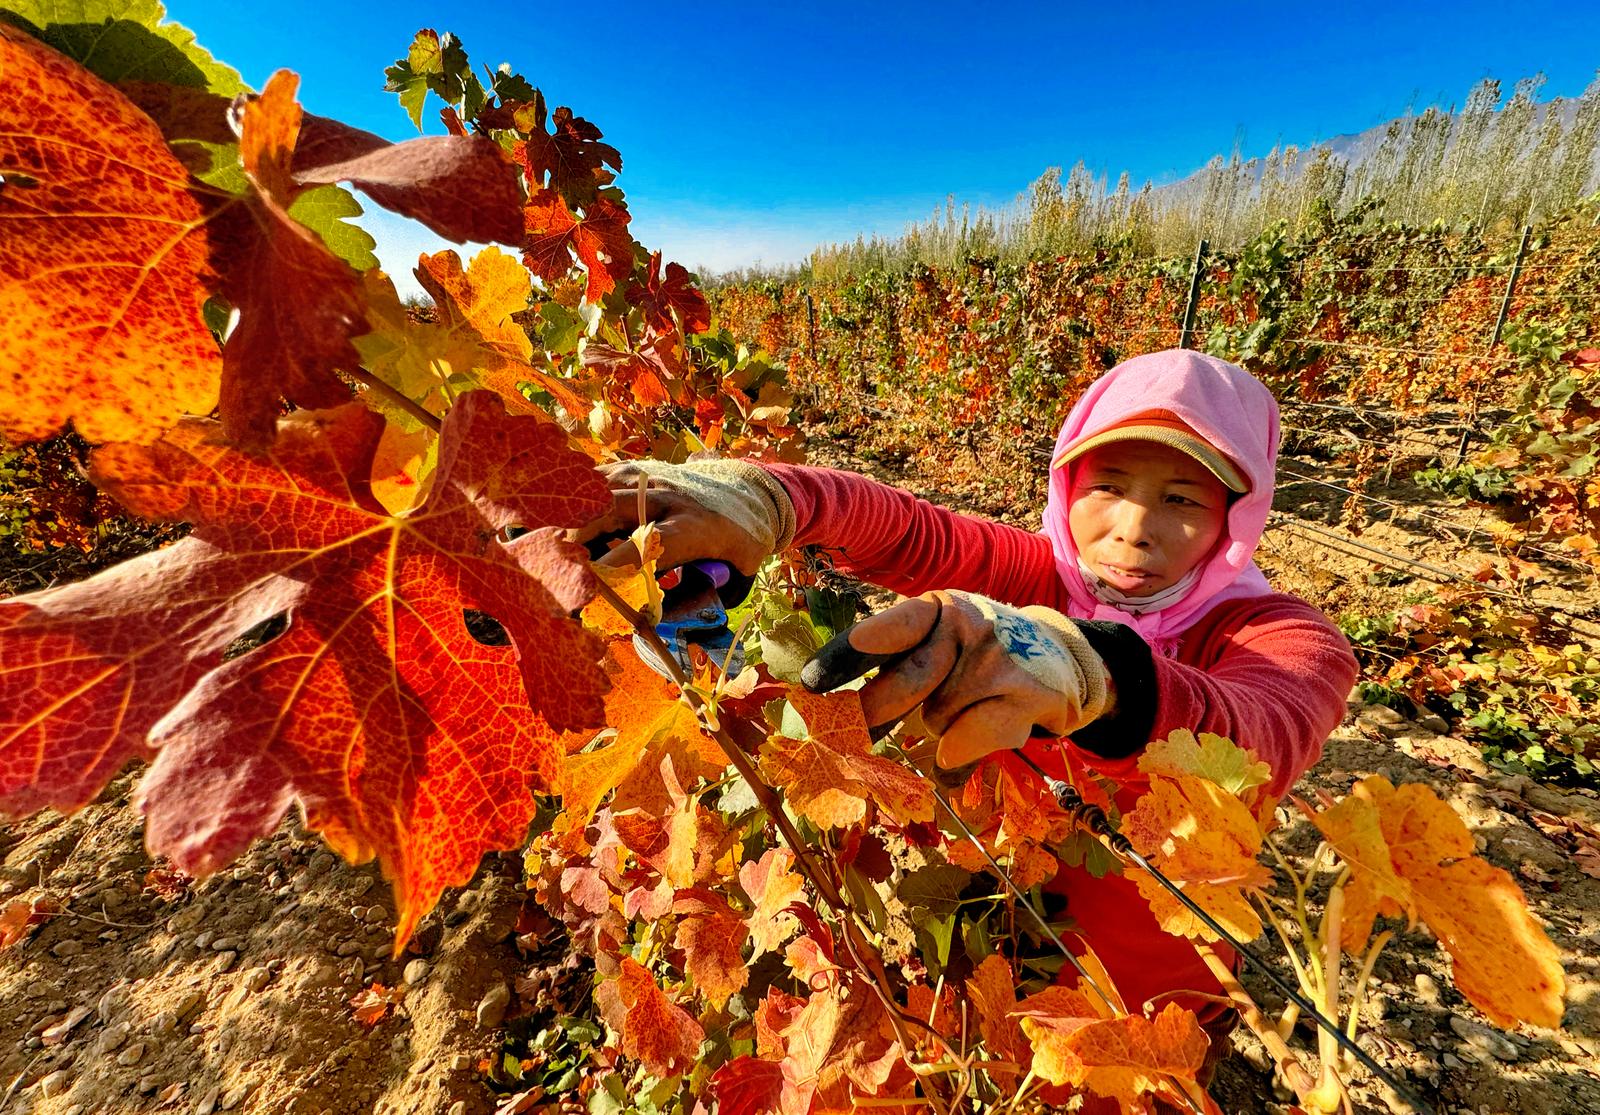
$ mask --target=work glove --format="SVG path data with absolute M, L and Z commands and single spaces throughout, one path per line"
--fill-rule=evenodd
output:
M 920 705 L 923 724 L 939 739 L 935 759 L 942 768 L 958 768 L 994 752 L 1022 746 L 1032 736 L 1066 736 L 1111 710 L 1109 673 L 1074 620 L 1041 605 L 1017 609 L 982 596 L 961 591 L 938 591 L 899 603 L 839 634 L 802 668 L 801 682 L 815 693 L 833 689 L 877 666 L 880 672 L 859 691 L 868 725 L 894 724 Z
M 641 477 L 647 481 L 643 520 L 655 523 L 664 549 L 656 564 L 663 570 L 705 558 L 728 562 L 747 575 L 753 575 L 768 556 L 790 546 L 795 530 L 795 515 L 791 501 L 781 485 L 760 467 L 734 458 L 672 464 L 654 460 L 639 460 L 604 466 L 613 499 L 611 511 L 574 532 L 574 540 L 583 543 L 608 535 L 629 533 L 641 523 L 638 490 Z M 600 558 L 598 564 L 621 567 L 639 564 L 639 555 L 631 542 L 623 542 Z

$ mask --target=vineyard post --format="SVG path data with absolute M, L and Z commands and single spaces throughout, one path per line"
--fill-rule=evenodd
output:
M 1197 247 L 1193 265 L 1191 280 L 1180 330 L 1180 348 L 1187 349 L 1191 347 L 1194 320 L 1197 308 L 1202 273 L 1208 248 L 1208 241 L 1202 237 Z
M 1486 358 L 1498 346 L 1525 259 L 1532 232 L 1532 224 L 1524 224 L 1519 244 L 1498 311 L 1490 340 L 1485 350 Z M 1475 430 L 1477 416 L 1478 390 L 1474 389 L 1470 413 L 1463 427 L 1461 439 L 1455 457 L 1454 465 L 1459 466 L 1464 459 L 1468 443 Z
M 816 317 L 813 297 L 809 289 L 804 292 L 807 314 L 809 354 L 814 364 L 816 360 Z

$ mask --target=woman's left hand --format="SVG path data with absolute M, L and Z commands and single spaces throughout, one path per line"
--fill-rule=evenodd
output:
M 812 691 L 830 690 L 878 666 L 881 672 L 861 689 L 861 700 L 869 726 L 897 722 L 920 704 L 924 723 L 939 739 L 935 760 L 945 769 L 963 766 L 996 751 L 1020 747 L 1033 735 L 1065 736 L 1109 711 L 1108 678 L 1104 665 L 1073 620 L 1047 607 L 1013 608 L 977 594 L 951 590 L 935 592 L 901 602 L 837 635 L 806 664 L 801 680 Z

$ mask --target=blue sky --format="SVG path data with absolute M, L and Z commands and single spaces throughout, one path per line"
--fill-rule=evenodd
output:
M 417 134 L 392 95 L 382 92 L 383 72 L 422 26 L 456 32 L 476 64 L 511 63 L 558 104 L 594 121 L 621 151 L 636 238 L 687 264 L 718 268 L 799 259 L 817 242 L 901 231 L 908 220 L 925 218 L 947 195 L 987 205 L 1007 203 L 1049 166 L 1069 167 L 1080 158 L 1096 172 L 1169 182 L 1238 145 L 1246 156 L 1365 129 L 1409 110 L 1460 103 L 1476 80 L 1548 75 L 1543 97 L 1577 96 L 1600 67 L 1600 5 L 1592 2 L 1409 4 L 952 3 L 732 5 L 621 2 L 460 4 L 283 0 L 268 5 L 169 0 L 169 14 L 257 89 L 280 66 L 300 72 L 305 106 L 398 140 Z M 379 217 L 370 222 L 387 267 L 400 280 L 430 241 L 402 222 Z M 424 121 L 438 131 L 436 101 Z

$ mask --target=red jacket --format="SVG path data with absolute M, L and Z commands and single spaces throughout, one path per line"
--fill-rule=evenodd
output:
M 1319 757 L 1323 742 L 1341 720 L 1358 667 L 1345 637 L 1321 612 L 1292 595 L 1274 594 L 1223 602 L 1186 631 L 1173 658 L 1156 655 L 1128 628 L 1089 634 L 1113 674 L 1118 700 L 1114 721 L 1078 733 L 1067 743 L 1087 765 L 1122 784 L 1117 803 L 1125 813 L 1146 789 L 1136 763 L 1142 746 L 1179 728 L 1220 734 L 1257 753 L 1275 772 L 1269 789 L 1280 795 Z M 1068 603 L 1047 537 L 941 508 L 900 490 L 845 471 L 767 464 L 792 499 L 797 519 L 796 545 L 818 545 L 834 553 L 840 570 L 906 595 L 948 588 L 976 592 L 1016 606 L 1043 605 L 1065 611 Z M 1216 994 L 1219 988 L 1187 941 L 1161 931 L 1131 881 L 1118 875 L 1096 880 L 1080 869 L 1064 867 L 1050 888 L 1068 895 L 1069 913 L 1098 953 L 1131 1007 L 1157 994 L 1185 988 Z

